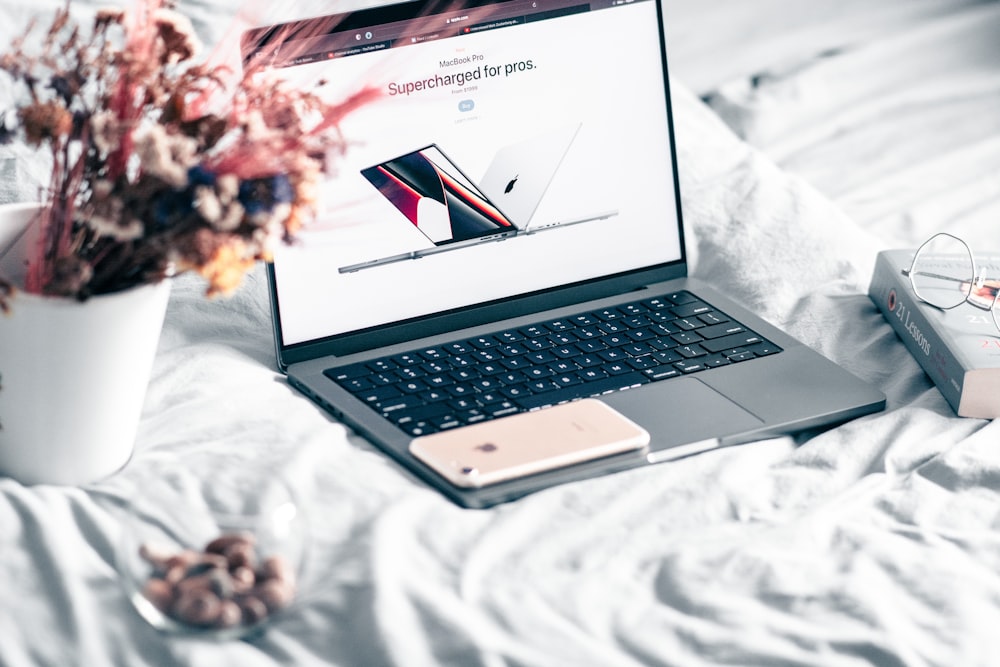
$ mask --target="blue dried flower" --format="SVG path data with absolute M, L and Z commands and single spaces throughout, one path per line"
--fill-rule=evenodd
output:
M 249 215 L 271 212 L 276 204 L 292 202 L 294 198 L 294 189 L 287 175 L 279 174 L 269 177 L 241 181 L 239 189 L 238 200 Z
M 196 165 L 188 170 L 188 180 L 191 187 L 202 186 L 210 186 L 214 187 L 217 181 L 218 175 L 201 165 Z
M 191 187 L 181 190 L 166 189 L 157 194 L 152 204 L 152 222 L 155 230 L 163 230 L 171 227 L 191 214 L 194 210 L 194 203 L 193 190 Z

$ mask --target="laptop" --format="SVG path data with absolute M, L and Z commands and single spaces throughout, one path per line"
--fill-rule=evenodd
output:
M 324 80 L 332 99 L 345 98 L 362 83 L 380 85 L 385 95 L 345 119 L 340 128 L 352 144 L 323 190 L 320 215 L 295 244 L 279 247 L 268 267 L 277 361 L 289 383 L 429 485 L 464 507 L 486 507 L 560 484 L 852 419 L 884 408 L 884 395 L 726 296 L 723 290 L 688 277 L 673 134 L 660 0 L 461 0 L 455 3 L 419 0 L 250 30 L 243 37 L 244 62 L 264 59 L 291 82 Z M 548 220 L 590 220 L 538 234 L 519 234 L 361 271 L 341 272 L 339 268 L 406 253 L 427 240 L 413 224 L 400 225 L 400 210 L 363 176 L 363 170 L 422 146 L 443 146 L 467 174 L 485 173 L 497 148 L 569 122 L 580 125 L 558 172 L 533 214 Z M 420 437 L 556 406 L 593 396 L 650 433 L 649 446 L 469 489 L 451 483 L 411 454 L 410 443 Z

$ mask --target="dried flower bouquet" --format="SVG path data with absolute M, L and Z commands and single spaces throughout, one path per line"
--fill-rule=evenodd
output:
M 41 239 L 28 264 L 25 291 L 81 299 L 163 279 L 191 269 L 206 277 L 209 294 L 230 293 L 257 259 L 267 258 L 274 243 L 289 239 L 313 211 L 317 181 L 347 144 L 337 129 L 341 119 L 376 93 L 361 89 L 353 97 L 330 104 L 314 90 L 291 89 L 275 77 L 251 71 L 235 73 L 223 67 L 192 62 L 200 47 L 189 20 L 163 0 L 139 0 L 132 11 L 99 11 L 88 33 L 72 22 L 68 2 L 41 37 L 37 53 L 26 49 L 33 26 L 0 59 L 0 65 L 25 92 L 23 103 L 15 109 L 0 110 L 0 142 L 23 141 L 51 154 L 51 182 L 42 194 Z M 0 307 L 13 290 L 0 283 Z

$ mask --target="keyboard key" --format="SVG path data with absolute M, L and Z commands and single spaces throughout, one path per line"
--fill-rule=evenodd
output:
M 403 393 L 408 394 L 418 393 L 428 389 L 428 385 L 418 379 L 418 380 L 407 381 L 399 384 L 398 387 Z
M 397 410 L 413 408 L 424 405 L 423 399 L 418 396 L 411 394 L 402 394 L 397 397 L 386 398 L 375 405 L 383 414 L 387 414 Z
M 609 349 L 603 350 L 597 353 L 597 356 L 607 362 L 624 360 L 630 356 L 625 351 L 619 348 L 611 348 Z
M 458 427 L 464 425 L 456 414 L 447 414 L 437 417 L 433 417 L 427 421 L 438 430 L 446 430 Z
M 439 388 L 445 387 L 454 383 L 454 378 L 449 374 L 440 374 L 442 375 L 426 376 L 422 379 L 424 383 L 430 387 Z
M 690 345 L 702 341 L 703 339 L 700 335 L 690 332 L 682 332 L 677 334 L 674 334 L 670 337 L 680 345 Z
M 557 359 L 556 355 L 545 349 L 544 351 L 529 353 L 527 356 L 534 364 L 547 364 Z
M 601 365 L 606 362 L 595 354 L 589 354 L 573 358 L 572 363 L 581 368 L 586 368 Z
M 628 327 L 625 323 L 613 321 L 604 321 L 597 327 L 602 331 L 608 334 L 622 333 L 628 330 Z
M 503 385 L 495 376 L 490 377 L 484 377 L 472 382 L 471 385 L 481 392 L 492 391 L 500 389 Z
M 404 367 L 416 365 L 423 363 L 426 360 L 417 354 L 400 354 L 402 355 L 397 355 L 391 358 L 390 363 L 394 364 L 394 367 Z
M 678 377 L 682 374 L 681 371 L 669 365 L 661 365 L 654 368 L 644 370 L 643 374 L 651 380 L 660 380 Z
M 506 331 L 496 335 L 496 338 L 502 343 L 514 343 L 523 340 L 526 336 L 516 331 Z
M 473 398 L 459 398 L 448 402 L 447 405 L 458 412 L 466 412 L 471 410 L 481 408 L 480 404 Z
M 675 351 L 683 357 L 689 359 L 700 357 L 706 355 L 706 351 L 697 345 L 690 345 L 688 346 L 679 346 Z
M 356 395 L 359 399 L 367 403 L 376 404 L 394 397 L 402 396 L 402 392 L 396 387 L 392 385 L 376 387 L 366 390 Z
M 372 374 L 371 368 L 364 364 L 354 364 L 347 366 L 328 369 L 324 371 L 324 375 L 336 382 L 344 380 L 354 379 L 367 376 Z
M 442 390 L 432 389 L 418 395 L 424 402 L 428 404 L 444 400 L 450 396 Z
M 390 414 L 388 417 L 398 425 L 417 422 L 424 423 L 431 418 L 452 412 L 452 407 L 444 403 L 434 403 L 434 404 L 415 407 L 408 409 L 401 409 Z
M 754 333 L 749 331 L 741 333 L 725 336 L 709 340 L 702 341 L 700 345 L 710 352 L 720 352 L 728 349 L 745 347 L 763 342 L 763 339 Z
M 390 359 L 382 359 L 367 363 L 368 368 L 377 373 L 392 371 L 400 366 L 394 361 Z
M 720 323 L 729 321 L 728 317 L 717 311 L 711 311 L 711 312 L 698 315 L 698 319 L 709 325 L 719 324 Z
M 707 326 L 697 330 L 698 335 L 706 339 L 717 338 L 728 335 L 743 333 L 747 330 L 737 323 L 729 322 Z
M 649 310 L 653 310 L 654 311 L 664 309 L 675 304 L 665 299 L 657 298 L 642 301 L 641 303 Z
M 619 310 L 614 308 L 607 309 L 603 309 L 595 312 L 594 316 L 603 321 L 607 322 L 619 319 L 626 315 Z
M 499 349 L 488 348 L 488 349 L 477 350 L 469 355 L 474 359 L 484 362 L 490 362 L 499 361 L 503 356 Z
M 498 418 L 522 411 L 517 404 L 509 403 L 504 403 L 502 408 L 497 405 L 491 407 L 495 408 L 488 412 L 493 418 Z
M 368 377 L 360 377 L 356 378 L 342 380 L 338 383 L 347 390 L 356 393 L 375 386 L 371 379 Z
M 672 321 L 671 325 L 682 331 L 689 331 L 698 329 L 704 326 L 704 323 L 698 319 L 680 318 Z
M 665 297 L 675 305 L 683 305 L 697 300 L 691 292 L 683 291 L 667 294 Z
M 587 341 L 583 341 L 576 344 L 576 348 L 585 353 L 592 353 L 607 349 L 608 345 L 601 340 L 589 340 Z
M 657 366 L 659 363 L 650 355 L 637 357 L 628 359 L 626 363 L 633 368 L 637 370 L 642 370 Z
M 540 380 L 531 382 L 526 385 L 533 394 L 542 393 L 558 389 L 561 386 L 550 380 Z
M 592 382 L 609 376 L 608 374 L 600 368 L 595 368 L 591 367 L 579 371 L 578 375 L 586 382 Z
M 645 312 L 648 309 L 640 303 L 634 303 L 632 304 L 628 304 L 620 307 L 619 310 L 627 315 L 637 315 Z
M 575 324 L 569 320 L 554 320 L 544 323 L 544 326 L 552 332 L 562 332 L 574 328 Z
M 572 344 L 579 340 L 578 336 L 575 335 L 575 331 L 569 331 L 555 334 L 548 337 L 547 340 L 557 347 L 560 346 L 564 346 Z
M 696 299 L 675 307 L 670 310 L 679 318 L 688 318 L 693 316 L 711 312 L 714 308 Z
M 765 341 L 753 346 L 749 348 L 756 356 L 767 356 L 781 351 L 781 348 Z
M 554 375 L 556 372 L 545 366 L 535 366 L 524 371 L 524 374 L 530 379 L 536 380 Z
M 506 387 L 498 391 L 501 395 L 505 396 L 509 399 L 516 399 L 530 395 L 533 392 L 525 385 L 516 385 L 512 386 Z
M 686 361 L 675 362 L 674 367 L 686 374 L 705 370 L 705 364 L 699 361 L 695 361 L 685 360 Z
M 567 387 L 582 383 L 583 381 L 578 374 L 564 374 L 562 375 L 554 376 L 552 380 L 558 387 Z

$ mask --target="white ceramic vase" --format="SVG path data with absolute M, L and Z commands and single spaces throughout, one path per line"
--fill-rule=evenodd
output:
M 18 292 L 11 301 L 11 313 L 0 316 L 0 474 L 26 484 L 82 485 L 109 476 L 124 466 L 131 456 L 170 291 L 169 280 L 79 302 L 72 299 L 44 297 Z M 31 230 L 24 234 L 39 208 L 35 205 L 14 204 L 0 206 L 0 254 L 13 244 L 13 248 L 0 258 L 0 275 L 17 284 L 23 279 L 24 247 L 33 242 Z

